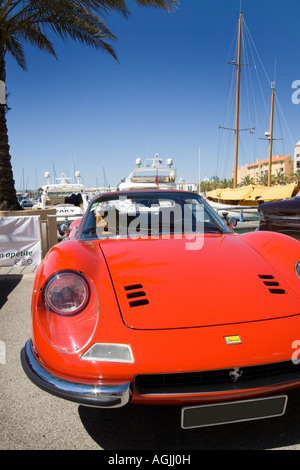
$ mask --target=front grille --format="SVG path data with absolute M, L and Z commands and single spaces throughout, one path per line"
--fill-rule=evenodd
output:
M 205 371 L 181 373 L 159 374 L 152 374 L 136 375 L 134 383 L 135 389 L 138 394 L 149 395 L 182 394 L 187 394 L 234 391 L 252 388 L 266 387 L 279 384 L 300 380 L 300 365 L 295 364 L 290 360 L 285 362 L 273 363 L 254 366 L 241 367 L 237 369 L 233 368 Z

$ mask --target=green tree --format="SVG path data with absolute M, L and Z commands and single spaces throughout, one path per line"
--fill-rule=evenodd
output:
M 300 169 L 299 169 L 293 174 L 295 183 L 298 184 L 299 187 L 300 183 Z
M 281 172 L 280 172 L 277 170 L 276 176 L 274 178 L 274 183 L 279 185 L 283 185 L 287 184 L 288 180 L 288 177 Z
M 211 190 L 211 185 L 210 181 L 206 180 L 205 181 L 201 181 L 200 187 L 200 191 L 203 192 L 207 192 Z
M 222 188 L 227 188 L 229 185 L 229 181 L 225 178 L 219 181 L 219 187 Z
M 126 0 L 0 0 L 0 86 L 5 89 L 6 83 L 6 53 L 11 54 L 22 69 L 26 71 L 26 62 L 23 44 L 27 42 L 47 52 L 56 57 L 54 48 L 47 34 L 54 31 L 63 41 L 69 39 L 101 50 L 109 54 L 117 61 L 117 55 L 111 43 L 117 39 L 104 22 L 104 16 L 111 11 L 116 11 L 126 18 L 130 13 Z M 6 109 L 5 100 L 2 95 L 0 102 L 0 210 L 15 210 L 20 208 L 17 200 L 12 170 L 6 119 Z M 155 7 L 169 11 L 173 11 L 179 0 L 135 0 L 139 6 L 148 7 Z
M 268 173 L 267 171 L 264 175 L 259 177 L 258 179 L 258 183 L 263 186 L 268 186 Z M 271 185 L 275 184 L 274 183 L 275 176 L 271 175 Z
M 250 177 L 250 175 L 246 175 L 241 182 L 242 185 L 245 186 L 254 185 L 255 183 L 255 181 L 253 177 Z

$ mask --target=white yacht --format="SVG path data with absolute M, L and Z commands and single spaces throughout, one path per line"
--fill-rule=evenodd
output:
M 165 166 L 157 153 L 155 157 L 146 161 L 153 162 L 142 168 L 142 159 L 137 157 L 136 162 L 137 167 L 133 169 L 127 178 L 119 184 L 117 190 L 122 191 L 128 190 L 147 189 L 176 189 L 176 184 L 177 172 L 175 168 L 172 168 L 173 162 L 172 158 L 167 158 Z
M 72 183 L 70 178 L 62 174 L 60 178 L 56 178 L 56 183 L 50 183 L 50 173 L 46 171 L 45 176 L 47 180 L 47 185 L 42 186 L 43 192 L 35 208 L 43 209 L 46 208 L 56 208 L 57 224 L 58 225 L 62 224 L 66 219 L 70 222 L 77 219 L 83 215 L 88 205 L 88 197 L 86 193 L 84 185 L 80 183 L 80 172 L 76 172 L 77 183 Z

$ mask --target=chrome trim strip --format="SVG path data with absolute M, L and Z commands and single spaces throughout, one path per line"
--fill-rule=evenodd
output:
M 46 370 L 38 360 L 34 354 L 31 340 L 28 340 L 21 352 L 21 361 L 24 371 L 32 382 L 42 389 L 52 394 L 65 399 L 76 402 L 82 405 L 103 408 L 117 408 L 125 405 L 131 400 L 131 382 L 113 385 L 100 385 L 84 384 L 67 381 L 56 376 Z

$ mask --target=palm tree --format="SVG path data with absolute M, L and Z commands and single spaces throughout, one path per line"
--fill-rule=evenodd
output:
M 268 173 L 267 171 L 264 175 L 259 177 L 258 179 L 258 183 L 263 186 L 268 186 Z M 275 184 L 274 183 L 274 177 L 275 179 L 274 175 L 271 175 L 271 185 Z
M 221 180 L 220 179 L 219 184 L 220 188 L 227 188 L 229 185 L 229 180 L 226 179 L 228 178 L 225 178 Z
M 211 182 L 207 180 L 206 180 L 201 181 L 200 187 L 200 191 L 203 192 L 207 192 L 211 190 L 212 188 Z
M 274 180 L 275 184 L 282 185 L 283 185 L 287 184 L 288 180 L 288 177 L 282 173 L 277 170 L 276 177 L 275 175 Z
M 300 183 L 300 169 L 299 169 L 293 174 L 295 183 L 298 184 L 299 187 Z
M 23 42 L 27 42 L 47 52 L 56 57 L 53 45 L 47 36 L 47 31 L 53 31 L 63 40 L 70 39 L 106 52 L 117 61 L 117 56 L 111 44 L 109 44 L 117 39 L 104 22 L 103 16 L 111 11 L 116 11 L 128 18 L 130 12 L 125 0 L 0 0 L 0 90 L 5 90 L 6 68 L 5 64 L 6 54 L 10 53 L 22 69 L 26 71 L 26 63 L 23 46 Z M 17 200 L 11 163 L 6 118 L 5 91 L 0 95 L 0 210 L 12 210 L 21 209 Z M 138 5 L 146 7 L 156 7 L 169 11 L 173 11 L 179 0 L 135 0 Z
M 241 182 L 242 185 L 245 186 L 254 185 L 255 183 L 255 181 L 253 177 L 250 177 L 250 175 L 246 175 Z

